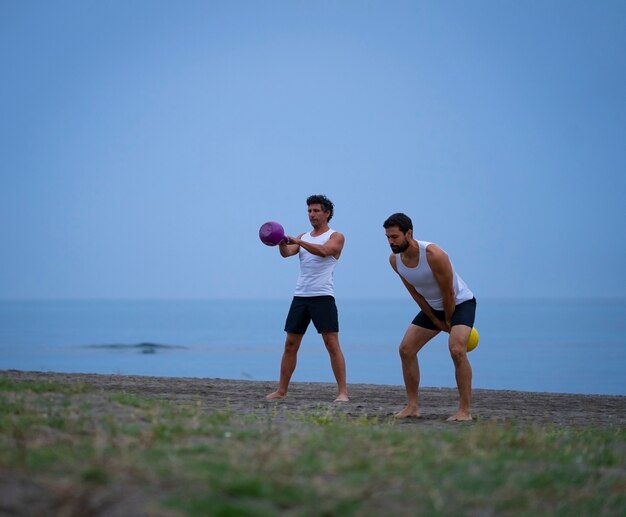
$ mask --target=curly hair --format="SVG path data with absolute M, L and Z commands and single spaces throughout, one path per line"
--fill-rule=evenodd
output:
M 307 198 L 307 206 L 314 204 L 320 204 L 324 212 L 329 212 L 328 222 L 331 220 L 334 212 L 334 206 L 333 202 L 324 195 L 312 195 Z

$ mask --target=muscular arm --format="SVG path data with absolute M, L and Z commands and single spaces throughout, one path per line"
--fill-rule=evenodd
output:
M 338 260 L 344 246 L 345 238 L 341 233 L 335 232 L 330 237 L 326 243 L 322 245 L 314 244 L 303 241 L 301 238 L 303 234 L 296 238 L 287 237 L 288 247 L 294 246 L 297 250 L 293 253 L 297 253 L 300 246 L 314 255 L 322 257 L 333 256 Z
M 451 327 L 451 320 L 456 307 L 453 280 L 453 272 L 452 265 L 448 256 L 443 250 L 434 244 L 430 244 L 426 250 L 426 255 L 428 263 L 433 273 L 442 293 L 443 303 L 445 315 L 445 330 L 449 331 Z

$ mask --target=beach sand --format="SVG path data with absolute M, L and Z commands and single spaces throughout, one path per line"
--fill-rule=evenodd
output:
M 263 414 L 271 410 L 273 417 L 279 419 L 288 414 L 313 412 L 330 407 L 351 417 L 367 417 L 388 420 L 405 406 L 405 392 L 403 386 L 364 384 L 348 384 L 350 401 L 346 403 L 333 403 L 337 387 L 331 383 L 293 382 L 285 400 L 268 402 L 264 398 L 277 387 L 276 381 L 233 380 L 213 378 L 188 378 L 41 372 L 0 370 L 0 377 L 17 381 L 50 381 L 62 383 L 82 383 L 104 391 L 120 391 L 147 398 L 187 404 L 199 404 L 207 411 L 228 409 L 236 412 Z M 472 398 L 472 413 L 476 422 L 497 421 L 549 423 L 559 426 L 623 426 L 626 422 L 626 396 L 545 393 L 475 389 Z M 425 387 L 420 390 L 421 418 L 397 421 L 401 426 L 432 427 L 448 427 L 468 424 L 446 422 L 446 418 L 456 411 L 458 400 L 457 389 Z

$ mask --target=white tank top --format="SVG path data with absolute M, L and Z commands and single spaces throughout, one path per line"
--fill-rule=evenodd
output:
M 300 274 L 296 286 L 294 295 L 306 297 L 328 295 L 334 296 L 333 276 L 333 272 L 337 262 L 336 258 L 332 256 L 322 257 L 310 253 L 301 246 L 299 251 L 300 267 Z M 330 237 L 335 231 L 330 229 L 321 235 L 314 237 L 309 232 L 300 237 L 303 241 L 314 244 L 322 245 L 326 243 Z
M 422 295 L 433 309 L 438 310 L 444 310 L 442 293 L 428 262 L 426 256 L 426 247 L 432 243 L 425 241 L 417 241 L 418 243 L 420 252 L 418 265 L 414 268 L 410 268 L 404 265 L 400 254 L 396 254 L 396 266 L 399 274 L 408 282 L 415 287 L 418 293 Z M 453 266 L 453 285 L 455 296 L 455 304 L 457 305 L 474 297 L 472 292 L 461 278 L 456 272 Z

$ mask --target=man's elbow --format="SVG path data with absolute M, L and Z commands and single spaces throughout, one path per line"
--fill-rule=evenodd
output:
M 342 250 L 330 249 L 323 249 L 322 251 L 323 253 L 322 257 L 328 257 L 332 256 L 334 257 Z

